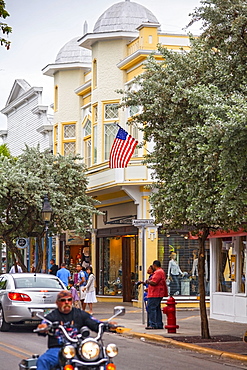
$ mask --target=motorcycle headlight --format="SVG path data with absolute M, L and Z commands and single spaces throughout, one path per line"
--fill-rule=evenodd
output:
M 118 349 L 116 345 L 114 344 L 108 344 L 106 348 L 107 355 L 111 358 L 115 357 L 118 353 Z
M 94 341 L 89 341 L 82 343 L 82 344 L 79 350 L 80 355 L 85 359 L 91 361 L 93 361 L 97 359 L 100 353 L 100 347 L 98 343 Z
M 76 353 L 76 352 L 75 348 L 72 345 L 68 345 L 66 346 L 62 349 L 62 353 L 63 357 L 67 358 L 65 359 L 70 359 L 74 357 L 75 357 Z

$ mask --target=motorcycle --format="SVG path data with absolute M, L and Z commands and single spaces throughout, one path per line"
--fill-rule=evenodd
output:
M 33 315 L 42 320 L 46 320 L 48 326 L 49 334 L 52 335 L 58 328 L 63 334 L 63 344 L 59 353 L 59 367 L 53 370 L 115 370 L 116 368 L 113 362 L 113 358 L 118 354 L 118 349 L 116 345 L 111 343 L 106 346 L 104 344 L 102 338 L 105 327 L 108 323 L 110 330 L 118 328 L 116 326 L 112 326 L 109 322 L 116 317 L 125 315 L 125 308 L 121 306 L 115 306 L 113 316 L 104 323 L 99 324 L 98 332 L 96 337 L 91 337 L 89 329 L 86 327 L 82 327 L 79 334 L 74 337 L 71 337 L 65 327 L 58 322 L 51 322 L 41 315 L 40 311 L 34 311 Z M 39 356 L 35 354 L 30 359 L 23 359 L 19 365 L 19 370 L 33 370 L 37 369 L 36 363 Z M 42 332 L 42 329 L 36 328 L 33 332 Z

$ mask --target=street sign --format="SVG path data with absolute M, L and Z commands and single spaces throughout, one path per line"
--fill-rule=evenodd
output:
M 21 249 L 25 249 L 28 245 L 29 243 L 29 239 L 27 238 L 18 238 L 16 242 L 16 244 L 17 248 Z
M 154 219 L 133 219 L 132 221 L 132 225 L 137 227 L 150 226 L 155 226 Z

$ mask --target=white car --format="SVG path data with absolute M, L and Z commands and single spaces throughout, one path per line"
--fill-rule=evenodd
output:
M 56 307 L 56 303 L 57 294 L 62 290 L 66 290 L 67 288 L 59 278 L 53 275 L 38 273 L 18 273 L 10 274 L 8 273 L 0 275 L 0 331 L 9 331 L 11 324 L 33 323 L 37 323 L 37 318 L 32 317 L 32 312 L 38 309 L 43 310 L 45 315 Z

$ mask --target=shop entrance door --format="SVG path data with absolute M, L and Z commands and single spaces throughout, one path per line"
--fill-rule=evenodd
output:
M 97 245 L 97 294 L 108 296 L 122 296 L 124 302 L 130 302 L 135 296 L 135 283 L 138 279 L 138 264 L 137 260 L 138 256 L 137 249 L 137 238 L 135 235 L 127 236 L 109 237 L 98 238 Z
M 135 290 L 136 284 L 134 284 L 138 281 L 138 277 L 137 248 L 136 237 L 122 237 L 122 241 L 123 273 L 123 302 L 131 302 L 131 300 L 135 298 Z

